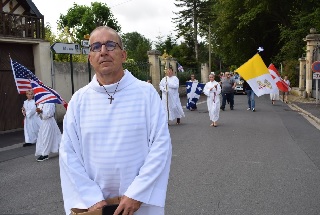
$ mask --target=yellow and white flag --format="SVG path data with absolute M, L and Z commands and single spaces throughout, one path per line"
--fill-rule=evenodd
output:
M 236 70 L 237 73 L 249 84 L 256 95 L 259 96 L 272 93 L 277 86 L 269 72 L 268 68 L 267 67 L 264 63 L 260 55 L 256 54 L 250 59 Z

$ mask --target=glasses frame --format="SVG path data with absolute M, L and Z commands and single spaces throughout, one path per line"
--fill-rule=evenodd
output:
M 97 42 L 93 43 L 90 45 L 89 46 L 90 51 L 93 52 L 101 52 L 103 44 L 104 45 L 105 45 L 107 51 L 111 51 L 115 50 L 117 45 L 118 45 L 121 50 L 123 50 L 121 46 L 120 47 L 119 43 L 112 41 L 108 40 L 108 41 L 101 43 L 102 42 Z M 98 45 L 97 49 L 93 50 L 93 48 L 91 48 L 95 45 Z

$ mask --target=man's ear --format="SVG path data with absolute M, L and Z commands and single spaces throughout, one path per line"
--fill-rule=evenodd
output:
M 122 61 L 125 62 L 127 58 L 127 52 L 124 50 L 122 50 Z

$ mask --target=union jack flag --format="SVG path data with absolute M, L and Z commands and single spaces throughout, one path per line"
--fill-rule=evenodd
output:
M 54 90 L 49 87 L 48 87 L 41 83 L 39 83 L 33 80 L 30 80 L 31 85 L 34 92 L 34 96 L 36 104 L 45 103 L 53 103 L 62 104 L 67 110 L 67 102 Z
M 33 80 L 39 83 L 42 83 L 31 71 L 22 65 L 14 61 L 10 58 L 12 69 L 16 85 L 18 93 L 21 94 L 25 94 L 27 90 L 33 89 L 32 88 L 30 82 L 30 80 Z

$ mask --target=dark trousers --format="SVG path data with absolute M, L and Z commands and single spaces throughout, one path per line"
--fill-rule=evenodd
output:
M 222 102 L 221 109 L 225 109 L 226 101 L 229 101 L 230 105 L 230 108 L 233 109 L 234 105 L 234 93 L 222 93 Z

